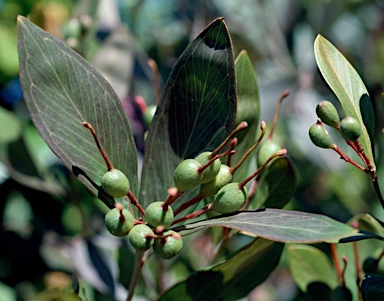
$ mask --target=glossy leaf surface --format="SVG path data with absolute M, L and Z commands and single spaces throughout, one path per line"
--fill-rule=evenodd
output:
M 259 238 L 248 245 L 230 259 L 220 264 L 214 266 L 208 270 L 200 271 L 183 281 L 178 283 L 162 295 L 159 300 L 167 301 L 180 300 L 192 301 L 196 300 L 224 300 L 222 301 L 237 300 L 245 296 L 255 287 L 263 282 L 269 275 L 277 265 L 284 245 Z M 206 285 L 208 281 L 211 285 Z
M 333 242 L 337 242 L 342 238 L 357 234 L 358 231 L 349 226 L 332 219 L 326 216 L 296 211 L 276 209 L 264 209 L 266 210 L 242 211 L 227 215 L 223 215 L 210 219 L 184 225 L 173 229 L 180 232 L 182 236 L 208 227 L 220 226 L 238 230 L 247 235 L 262 237 L 274 241 L 290 243 L 304 243 Z
M 222 18 L 215 20 L 203 30 L 200 34 L 187 48 L 176 63 L 172 70 L 159 103 L 156 113 L 150 127 L 146 141 L 145 159 L 142 173 L 141 202 L 144 207 L 152 202 L 161 200 L 166 197 L 168 188 L 172 185 L 174 169 L 184 158 L 192 158 L 203 151 L 211 151 L 222 142 L 234 126 L 236 110 L 236 92 L 234 62 L 231 42 L 227 28 Z
M 99 189 L 101 176 L 107 171 L 107 167 L 99 151 L 89 130 L 83 127 L 81 122 L 87 121 L 94 127 L 102 145 L 115 168 L 119 169 L 125 173 L 130 180 L 132 192 L 137 193 L 137 154 L 129 124 L 121 104 L 118 98 L 108 82 L 101 76 L 99 72 L 80 56 L 62 42 L 22 17 L 18 17 L 19 39 L 19 51 L 22 87 L 25 101 L 32 119 L 40 134 L 54 152 L 64 163 L 94 194 L 99 196 L 108 206 L 113 207 L 113 200 Z
M 357 72 L 342 54 L 326 39 L 319 34 L 315 41 L 315 55 L 318 66 L 324 78 L 340 101 L 346 116 L 351 116 L 358 120 L 362 127 L 363 133 L 359 140 L 363 147 L 366 154 L 374 166 L 374 161 L 371 143 L 368 131 L 364 124 L 362 114 L 360 108 L 360 102 L 368 97 L 368 92 L 363 82 Z M 369 107 L 364 103 L 364 109 L 369 109 Z M 371 115 L 366 112 L 364 116 Z

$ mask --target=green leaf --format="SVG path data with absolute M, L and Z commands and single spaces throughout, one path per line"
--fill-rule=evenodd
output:
M 360 101 L 369 95 L 365 85 L 356 71 L 346 59 L 330 42 L 320 35 L 318 35 L 314 45 L 317 64 L 324 78 L 339 100 L 347 117 L 348 116 L 352 116 L 360 122 L 363 132 L 359 139 L 362 146 L 374 169 L 375 165 L 370 138 L 367 129 L 364 124 L 363 118 L 360 109 Z
M 87 188 L 104 201 L 109 207 L 113 207 L 113 199 L 100 190 L 100 179 L 108 169 L 99 151 L 89 130 L 82 126 L 81 122 L 86 121 L 93 125 L 104 149 L 115 168 L 119 169 L 126 174 L 130 181 L 133 193 L 137 193 L 137 154 L 130 127 L 121 103 L 108 82 L 101 76 L 99 72 L 80 56 L 56 38 L 41 29 L 20 15 L 18 19 L 19 37 L 19 50 L 21 83 L 26 104 L 33 121 L 40 134 L 53 151 Z
M 276 158 L 271 164 L 262 174 L 257 187 L 255 195 L 250 208 L 258 208 L 262 207 L 273 208 L 282 208 L 288 203 L 293 196 L 296 186 L 296 175 L 292 165 L 288 158 Z
M 302 243 L 337 242 L 342 238 L 357 234 L 357 230 L 345 224 L 341 223 L 326 216 L 304 212 L 275 209 L 263 209 L 265 210 L 245 211 L 240 211 L 232 214 L 224 215 L 174 228 L 173 230 L 178 231 L 184 235 L 209 227 L 219 226 L 226 227 L 238 230 L 247 235 L 262 237 L 274 241 L 289 243 Z
M 167 291 L 160 297 L 159 301 L 186 300 L 184 301 L 205 300 L 237 300 L 245 296 L 255 287 L 263 282 L 275 268 L 278 263 L 284 245 L 279 243 L 274 243 L 270 241 L 259 238 L 246 246 L 230 259 L 211 268 L 209 270 L 199 271 L 187 279 L 178 283 Z
M 248 127 L 236 135 L 239 141 L 236 147 L 236 153 L 232 158 L 232 162 L 237 162 L 242 157 L 245 152 L 253 146 L 256 141 L 256 134 L 259 127 L 258 121 L 260 112 L 258 88 L 253 66 L 248 54 L 244 49 L 238 56 L 235 61 L 236 79 L 237 95 L 238 101 L 236 119 L 236 125 L 243 121 L 248 122 Z M 246 177 L 250 165 L 254 157 L 250 155 L 236 171 L 234 175 L 233 182 L 240 182 Z
M 336 288 L 338 284 L 337 276 L 333 267 L 325 253 L 315 247 L 306 245 L 290 245 L 288 248 L 288 253 L 289 257 L 288 261 L 291 273 L 297 285 L 303 292 L 307 292 L 308 285 L 315 282 L 322 282 L 332 289 Z
M 383 275 L 375 274 L 366 274 L 363 280 L 361 287 L 361 294 L 363 301 L 376 301 L 383 300 L 384 298 L 384 277 Z
M 180 57 L 172 70 L 161 98 L 155 115 L 148 132 L 142 176 L 141 195 L 141 202 L 144 207 L 152 202 L 161 200 L 166 197 L 168 188 L 172 185 L 174 169 L 183 158 L 192 158 L 201 152 L 215 149 L 233 129 L 236 111 L 236 91 L 234 62 L 231 42 L 227 28 L 222 18 L 215 20 L 203 30 L 195 40 L 191 43 Z

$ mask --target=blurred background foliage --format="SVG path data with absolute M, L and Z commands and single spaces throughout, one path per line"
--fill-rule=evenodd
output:
M 0 300 L 53 300 L 57 291 L 72 286 L 89 300 L 119 300 L 124 297 L 132 268 L 133 257 L 128 245 L 107 235 L 103 225 L 103 215 L 108 209 L 90 194 L 62 165 L 41 139 L 30 120 L 23 103 L 18 74 L 16 14 L 27 16 L 35 23 L 63 40 L 97 67 L 111 83 L 126 108 L 139 151 L 143 154 L 145 125 L 137 100 L 144 98 L 147 104 L 155 104 L 157 95 L 153 88 L 153 73 L 147 62 L 149 58 L 157 62 L 162 87 L 175 61 L 192 39 L 214 18 L 224 16 L 233 40 L 235 56 L 243 49 L 247 50 L 254 65 L 260 92 L 261 120 L 271 123 L 274 109 L 282 92 L 288 88 L 292 93 L 284 103 L 274 138 L 280 145 L 288 149 L 289 156 L 294 162 L 299 179 L 297 190 L 288 208 L 324 214 L 345 222 L 358 213 L 369 213 L 383 220 L 384 216 L 367 176 L 339 159 L 333 152 L 316 148 L 309 140 L 308 129 L 316 120 L 315 105 L 325 98 L 337 105 L 337 100 L 320 76 L 314 59 L 313 42 L 319 33 L 331 41 L 351 62 L 367 86 L 376 114 L 376 138 L 375 149 L 380 185 L 384 180 L 382 130 L 383 125 L 381 97 L 384 74 L 384 3 L 380 1 L 347 0 L 343 1 L 317 0 L 244 0 L 240 1 L 228 0 L 77 0 L 0 0 L 0 267 Z M 166 266 L 149 263 L 138 291 L 148 290 L 151 295 L 208 263 L 208 236 L 192 237 L 194 247 L 183 253 L 171 272 L 165 273 Z M 306 300 L 302 292 L 295 286 L 284 256 L 279 269 L 249 296 L 251 300 Z M 336 143 L 350 154 L 340 138 L 330 130 Z M 68 293 L 64 300 L 78 300 L 72 294 Z M 153 274 L 161 275 L 159 281 Z

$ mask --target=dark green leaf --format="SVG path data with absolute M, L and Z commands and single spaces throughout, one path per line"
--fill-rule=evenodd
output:
M 372 146 L 374 142 L 375 126 L 375 116 L 374 111 L 370 97 L 366 94 L 363 94 L 360 100 L 360 108 L 362 116 L 363 121 L 367 129 L 372 144 Z
M 357 72 L 341 53 L 327 40 L 319 34 L 315 42 L 315 55 L 318 66 L 324 78 L 338 98 L 342 106 L 346 116 L 351 116 L 359 121 L 363 132 L 359 139 L 367 156 L 370 160 L 372 165 L 375 166 L 370 138 L 367 129 L 364 124 L 362 114 L 360 110 L 360 101 L 362 97 L 369 97 L 368 92 L 363 82 Z
M 232 158 L 232 162 L 237 162 L 249 148 L 253 146 L 256 141 L 256 134 L 259 127 L 258 121 L 260 112 L 259 105 L 259 100 L 258 87 L 252 63 L 247 52 L 244 49 L 238 56 L 235 61 L 237 95 L 238 101 L 236 119 L 236 125 L 243 121 L 248 122 L 248 127 L 237 135 L 239 142 L 236 148 L 236 153 Z M 240 182 L 246 177 L 251 161 L 254 160 L 254 156 L 249 156 L 237 170 L 234 176 L 233 182 Z
M 363 280 L 361 288 L 361 294 L 363 301 L 376 301 L 383 300 L 384 298 L 384 277 L 383 275 L 373 274 L 366 274 Z
M 288 248 L 288 261 L 291 273 L 297 285 L 303 292 L 307 292 L 307 288 L 311 283 L 320 282 L 324 283 L 333 290 L 338 284 L 338 280 L 334 269 L 327 256 L 320 250 L 312 246 L 304 245 L 290 245 Z
M 198 272 L 187 279 L 178 283 L 162 295 L 160 299 L 164 301 L 181 300 L 185 301 L 204 300 L 220 300 L 224 301 L 236 300 L 245 296 L 255 287 L 263 282 L 275 268 L 278 263 L 284 245 L 279 243 L 274 243 L 270 241 L 258 238 L 240 251 L 230 259 L 207 270 Z
M 209 227 L 219 226 L 226 227 L 238 230 L 247 235 L 262 237 L 274 241 L 290 243 L 300 243 L 337 242 L 342 238 L 357 234 L 357 230 L 345 224 L 341 223 L 326 216 L 304 212 L 275 209 L 263 209 L 265 210 L 245 211 L 237 212 L 232 214 L 224 215 L 174 228 L 173 230 L 178 231 L 184 235 Z
M 99 72 L 80 56 L 56 38 L 41 29 L 23 17 L 18 17 L 19 37 L 19 53 L 21 73 L 21 83 L 26 104 L 33 121 L 40 134 L 54 152 L 64 163 L 94 194 L 99 195 L 108 206 L 113 207 L 113 200 L 104 193 L 99 193 L 100 179 L 107 170 L 106 165 L 97 147 L 89 130 L 82 126 L 81 122 L 86 121 L 92 124 L 96 131 L 102 145 L 115 168 L 119 169 L 125 173 L 130 180 L 132 192 L 137 193 L 137 157 L 135 145 L 126 115 L 118 98 L 108 82 L 101 76 Z
M 262 207 L 273 208 L 281 208 L 289 202 L 294 193 L 296 185 L 296 174 L 288 158 L 276 158 L 271 164 L 262 174 L 257 187 L 254 199 L 251 204 L 251 208 L 258 208 Z
M 232 129 L 235 121 L 236 107 L 236 92 L 234 62 L 230 37 L 226 26 L 222 18 L 213 21 L 186 49 L 173 68 L 166 85 L 148 133 L 142 176 L 141 195 L 141 201 L 144 207 L 152 202 L 164 199 L 167 194 L 167 190 L 173 183 L 173 171 L 181 159 L 195 157 L 199 152 L 212 150 L 221 143 Z

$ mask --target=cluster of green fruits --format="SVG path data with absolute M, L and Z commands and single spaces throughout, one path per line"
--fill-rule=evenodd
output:
M 147 223 L 135 220 L 131 212 L 124 208 L 121 204 L 117 203 L 115 208 L 110 210 L 105 216 L 105 224 L 108 231 L 112 234 L 120 237 L 128 235 L 129 242 L 134 249 L 138 251 L 145 251 L 153 247 L 154 252 L 162 259 L 169 259 L 178 254 L 182 247 L 183 243 L 180 235 L 176 232 L 171 230 L 165 231 L 172 223 L 173 219 L 173 212 L 170 206 L 166 211 L 163 208 L 163 202 L 154 202 L 147 207 L 145 214 Z
M 101 188 L 107 193 L 115 198 L 127 197 L 131 200 L 132 204 L 137 206 L 143 217 L 136 220 L 130 211 L 126 209 L 119 203 L 105 215 L 105 224 L 108 231 L 115 236 L 127 236 L 132 247 L 139 251 L 145 251 L 153 247 L 154 253 L 163 259 L 170 259 L 180 252 L 183 244 L 180 234 L 172 230 L 169 230 L 170 226 L 185 220 L 196 217 L 211 210 L 223 214 L 232 213 L 241 209 L 246 203 L 248 195 L 246 184 L 255 177 L 275 157 L 285 155 L 286 150 L 269 141 L 259 150 L 258 157 L 259 169 L 240 183 L 232 183 L 233 174 L 260 142 L 266 132 L 266 126 L 264 122 L 261 123 L 261 134 L 258 140 L 243 156 L 236 164 L 230 167 L 230 158 L 235 152 L 234 148 L 237 142 L 237 138 L 231 139 L 240 131 L 247 127 L 247 123 L 243 122 L 213 151 L 204 151 L 193 159 L 185 159 L 176 167 L 173 177 L 175 187 L 170 188 L 168 198 L 163 202 L 153 202 L 144 211 L 130 190 L 130 183 L 125 174 L 113 166 L 101 146 L 94 130 L 89 123 L 84 122 L 83 125 L 90 130 L 101 153 L 106 163 L 108 170 L 101 178 Z M 201 209 L 174 221 L 175 215 L 208 196 L 214 197 L 212 202 Z M 183 204 L 174 213 L 171 206 L 184 192 L 194 189 L 199 184 L 200 188 L 198 196 Z M 221 158 L 227 156 L 227 164 L 221 163 Z M 221 152 L 221 151 L 230 144 L 229 150 Z M 261 158 L 265 162 L 259 162 Z
M 312 142 L 317 146 L 323 148 L 335 149 L 335 145 L 332 140 L 325 128 L 324 129 L 323 123 L 338 130 L 342 135 L 344 139 L 348 142 L 353 142 L 357 141 L 361 134 L 362 130 L 359 121 L 354 118 L 350 116 L 346 116 L 341 121 L 338 113 L 336 109 L 332 103 L 324 100 L 317 105 L 316 109 L 316 113 L 319 119 L 316 124 L 312 125 L 309 130 L 309 135 Z

